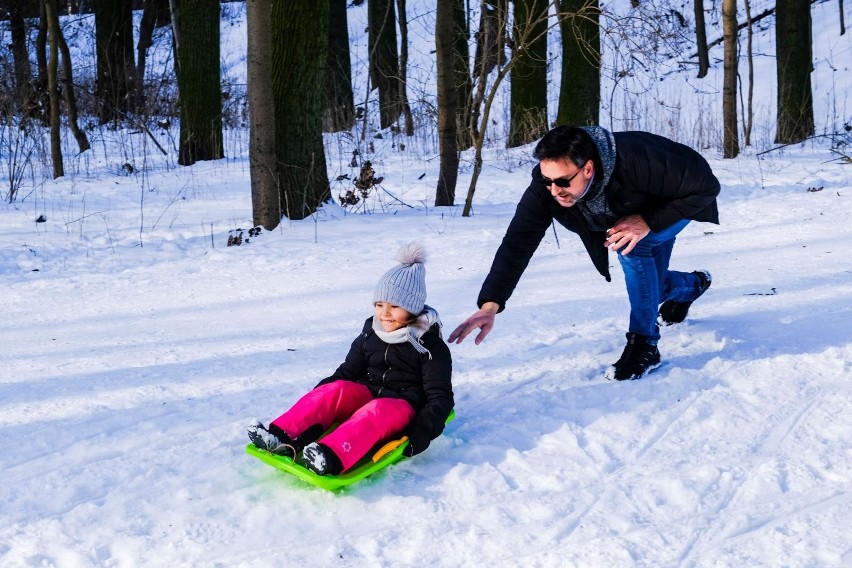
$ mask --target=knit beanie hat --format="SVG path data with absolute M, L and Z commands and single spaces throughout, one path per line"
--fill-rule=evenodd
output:
M 418 315 L 423 311 L 426 298 L 425 275 L 424 263 L 426 259 L 425 249 L 418 243 L 412 242 L 405 245 L 399 252 L 397 258 L 400 264 L 386 272 L 380 279 L 375 289 L 372 303 L 385 302 L 401 307 L 413 315 Z

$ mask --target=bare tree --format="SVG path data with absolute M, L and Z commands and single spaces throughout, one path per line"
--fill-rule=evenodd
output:
M 21 112 L 24 116 L 28 116 L 35 110 L 32 94 L 32 70 L 26 43 L 27 31 L 27 26 L 18 3 L 12 2 L 9 13 L 9 24 L 12 42 L 11 44 L 14 61 L 14 103 L 17 112 Z
M 178 161 L 179 165 L 190 165 L 199 160 L 215 160 L 224 157 L 222 130 L 220 59 L 219 4 L 208 0 L 182 0 L 179 5 L 178 18 L 182 35 L 177 57 L 181 110 L 179 154 Z
M 246 0 L 247 43 L 247 67 L 249 118 L 249 157 L 253 218 L 253 224 L 271 230 L 278 226 L 283 215 L 276 173 L 275 122 L 275 106 L 272 83 L 272 32 L 271 28 L 272 0 Z
M 56 28 L 56 38 L 61 56 L 63 73 L 61 82 L 62 86 L 62 90 L 66 103 L 69 127 L 78 144 L 80 152 L 84 152 L 90 148 L 90 143 L 84 131 L 79 127 L 78 120 L 78 114 L 74 82 L 73 79 L 73 66 L 70 51 L 61 30 L 57 17 Z
M 48 89 L 50 105 L 50 137 L 51 155 L 53 163 L 53 179 L 64 176 L 64 168 L 61 148 L 60 123 L 60 105 L 58 84 L 59 34 L 59 24 L 57 11 L 56 0 L 45 0 L 45 14 L 47 22 L 49 41 L 49 57 L 47 67 Z
M 275 99 L 275 119 L 277 170 L 284 214 L 291 219 L 302 219 L 312 214 L 329 196 L 329 184 L 322 135 L 322 105 L 326 62 L 328 46 L 329 0 L 316 0 L 309 2 L 293 2 L 289 0 L 274 0 L 272 11 L 273 56 L 271 65 L 273 90 Z
M 472 79 L 470 69 L 470 58 L 468 42 L 470 37 L 466 6 L 464 0 L 453 2 L 453 11 L 452 18 L 454 22 L 454 71 L 456 95 L 456 113 L 458 148 L 467 150 L 472 144 L 469 129 L 472 98 Z
M 69 50 L 60 27 L 56 1 L 43 3 L 44 9 L 41 13 L 49 36 L 50 60 L 46 67 L 49 103 L 49 123 L 51 127 L 51 149 L 54 162 L 54 176 L 58 177 L 64 174 L 60 142 L 61 108 L 60 94 L 64 94 L 67 109 L 69 126 L 78 144 L 81 153 L 88 150 L 90 146 L 87 136 L 80 128 L 78 124 L 76 99 L 73 81 L 73 68 Z M 62 65 L 60 74 L 60 60 Z
M 402 110 L 402 114 L 405 120 L 405 134 L 412 137 L 414 133 L 414 126 L 412 113 L 407 94 L 407 77 L 408 55 L 408 26 L 406 4 L 406 0 L 397 0 L 397 8 L 400 32 L 399 90 L 400 89 L 399 97 Z
M 693 0 L 696 32 L 696 42 L 699 67 L 697 77 L 702 78 L 707 75 L 709 68 L 709 48 L 708 48 L 703 0 Z
M 478 73 L 488 76 L 494 68 L 502 63 L 505 28 L 507 22 L 508 0 L 483 0 L 480 4 L 480 16 L 479 29 L 475 35 L 476 43 L 474 66 Z
M 482 58 L 476 79 L 477 87 L 471 112 L 471 123 L 470 128 L 474 150 L 473 169 L 462 215 L 470 217 L 477 181 L 483 165 L 482 152 L 491 109 L 499 87 L 518 61 L 517 54 L 527 46 L 545 37 L 548 31 L 547 10 L 537 14 L 529 12 L 525 22 L 515 21 L 513 31 L 513 55 L 505 59 L 499 59 L 500 63 L 496 68 L 496 76 L 487 83 L 489 77 L 484 74 L 486 58 Z M 496 15 L 500 19 L 497 23 L 497 29 L 504 29 L 506 13 L 498 11 Z M 497 53 L 503 53 L 502 36 L 497 43 Z M 478 101 L 482 102 L 482 109 L 480 113 Z M 540 26 L 542 18 L 545 22 L 545 27 Z M 559 25 L 558 17 L 553 25 Z
M 477 45 L 474 63 L 475 84 L 476 88 L 472 95 L 472 99 L 470 107 L 470 117 L 467 128 L 470 132 L 471 142 L 475 145 L 479 135 L 479 129 L 481 109 L 486 96 L 487 80 L 493 70 L 498 66 L 502 67 L 506 61 L 505 50 L 507 37 L 505 32 L 508 20 L 508 0 L 481 0 L 480 28 L 476 34 Z
M 778 87 L 777 92 L 777 122 L 776 143 L 795 143 L 806 139 L 814 133 L 814 123 L 812 89 L 811 85 L 812 57 L 810 0 L 777 0 L 776 5 L 776 59 Z
M 753 126 L 753 109 L 754 75 L 753 44 L 753 29 L 751 11 L 751 0 L 744 0 L 747 22 L 747 43 L 746 47 L 747 53 L 748 75 L 748 91 L 743 111 L 744 117 L 743 123 L 744 127 L 744 142 L 746 146 L 751 146 L 751 134 Z
M 182 43 L 181 38 L 178 0 L 168 0 L 170 17 L 172 28 L 172 39 L 174 52 L 179 55 Z M 176 56 L 175 71 L 179 83 L 179 75 L 180 73 L 179 64 Z
M 156 27 L 168 24 L 170 20 L 167 1 L 163 0 L 143 0 L 143 12 L 139 29 L 139 36 L 137 44 L 137 59 L 133 83 L 135 87 L 135 98 L 131 103 L 131 110 L 136 113 L 144 112 L 146 103 L 144 88 L 144 81 L 148 50 L 152 45 L 153 33 Z
M 130 108 L 129 101 L 134 100 L 134 90 L 133 83 L 135 72 L 133 57 L 132 11 L 129 2 L 117 2 L 113 0 L 94 0 L 97 53 L 97 71 L 96 94 L 99 99 L 98 119 L 101 125 L 111 121 L 120 121 Z
M 50 117 L 50 110 L 48 79 L 48 50 L 47 46 L 48 28 L 48 22 L 46 2 L 39 2 L 39 25 L 35 43 L 36 59 L 38 72 L 38 76 L 34 82 L 34 86 L 41 117 L 45 125 L 49 125 Z
M 390 127 L 403 113 L 404 107 L 401 95 L 404 91 L 400 76 L 400 65 L 397 44 L 395 5 L 393 0 L 369 0 L 368 5 L 368 37 L 370 80 L 374 88 L 378 89 L 379 101 L 380 125 L 382 129 Z
M 737 116 L 737 64 L 738 60 L 737 45 L 737 27 L 736 0 L 723 0 L 722 7 L 724 43 L 723 82 L 723 149 L 725 158 L 735 158 L 739 153 L 738 127 Z
M 515 61 L 510 74 L 510 129 L 507 146 L 514 147 L 529 143 L 541 137 L 548 130 L 547 109 L 547 40 L 546 36 L 548 5 L 547 0 L 514 0 L 513 53 L 512 57 Z M 519 42 L 519 37 L 534 38 L 534 40 Z
M 561 0 L 558 17 L 560 24 L 562 39 L 562 73 L 560 94 L 556 123 L 564 125 L 587 125 L 598 124 L 601 98 L 600 93 L 601 80 L 600 75 L 601 62 L 600 43 L 600 9 L 598 0 Z
M 456 28 L 453 14 L 457 7 L 464 0 L 437 0 L 435 33 L 437 77 L 438 134 L 440 162 L 435 202 L 435 206 L 450 206 L 454 204 L 459 161 L 457 111 L 459 102 L 457 96 L 455 54 L 456 42 Z
M 331 0 L 329 18 L 329 44 L 326 75 L 325 80 L 325 93 L 323 117 L 323 131 L 328 132 L 349 131 L 354 125 L 355 117 L 352 84 L 348 26 L 346 0 Z

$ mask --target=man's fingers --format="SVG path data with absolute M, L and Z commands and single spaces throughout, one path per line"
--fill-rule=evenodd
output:
M 468 318 L 454 330 L 448 339 L 449 343 L 461 343 L 476 327 L 480 327 L 476 322 L 475 318 Z
M 640 235 L 629 232 L 627 230 L 617 231 L 613 229 L 604 244 L 609 248 L 615 252 L 619 252 L 623 255 L 627 255 L 634 249 L 636 245 L 643 237 Z
M 491 327 L 483 325 L 480 332 L 477 336 L 474 341 L 475 345 L 479 345 L 483 341 L 490 331 Z
M 449 336 L 448 342 L 453 343 L 461 343 L 473 330 L 478 328 L 481 330 L 475 339 L 475 345 L 481 343 L 490 331 L 493 326 L 493 317 L 481 316 L 472 316 L 459 325 Z
M 456 342 L 457 338 L 459 343 L 467 336 L 466 329 L 467 321 L 457 327 L 450 335 L 448 339 L 450 343 Z
M 638 242 L 638 239 L 634 240 L 635 239 L 631 239 L 628 243 L 627 245 L 621 253 L 623 255 L 628 255 L 635 247 L 636 242 Z

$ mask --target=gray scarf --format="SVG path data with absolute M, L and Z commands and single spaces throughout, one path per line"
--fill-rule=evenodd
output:
M 614 136 L 604 128 L 597 126 L 583 127 L 589 134 L 597 147 L 603 168 L 603 172 L 595 172 L 595 177 L 588 192 L 577 204 L 579 209 L 591 230 L 596 231 L 604 231 L 613 226 L 618 219 L 614 215 L 607 201 L 605 189 L 609 183 L 616 161 L 616 148 Z
M 374 317 L 372 327 L 379 338 L 386 343 L 393 344 L 398 344 L 408 342 L 421 354 L 428 354 L 430 360 L 432 358 L 431 354 L 423 345 L 420 340 L 423 335 L 437 322 L 439 337 L 442 337 L 441 329 L 442 325 L 436 310 L 428 305 L 424 305 L 424 309 L 412 322 L 405 326 L 394 331 L 388 332 L 383 329 L 380 322 Z

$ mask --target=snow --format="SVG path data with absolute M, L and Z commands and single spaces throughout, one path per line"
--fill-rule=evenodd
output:
M 644 380 L 608 383 L 602 373 L 621 353 L 628 309 L 618 262 L 612 259 L 613 283 L 607 284 L 595 271 L 575 236 L 563 230 L 549 233 L 486 342 L 452 345 L 457 417 L 428 450 L 335 495 L 309 486 L 245 455 L 245 427 L 254 419 L 269 421 L 338 365 L 371 309 L 372 288 L 405 242 L 417 239 L 427 250 L 428 303 L 441 313 L 446 335 L 475 309 L 476 295 L 530 172 L 530 148 L 489 150 L 470 218 L 461 217 L 461 207 L 431 208 L 438 162 L 415 141 L 405 153 L 382 145 L 373 162 L 386 190 L 414 207 L 400 205 L 384 193 L 355 215 L 331 204 L 315 215 L 227 248 L 228 231 L 250 227 L 251 207 L 245 139 L 231 131 L 225 160 L 180 168 L 146 142 L 144 134 L 106 132 L 91 152 L 73 159 L 67 177 L 38 184 L 14 203 L 0 206 L 0 302 L 5 341 L 0 367 L 0 565 L 5 566 L 580 566 L 849 566 L 852 562 L 852 448 L 852 295 L 850 171 L 824 138 L 763 154 L 747 147 L 738 159 L 724 161 L 716 147 L 701 149 L 721 181 L 721 226 L 693 223 L 680 235 L 671 265 L 684 271 L 707 267 L 715 280 L 683 324 L 662 329 L 663 366 Z M 835 3 L 815 4 L 815 57 L 846 61 L 833 75 L 837 105 L 848 105 L 850 36 L 837 36 Z M 329 136 L 330 168 L 350 173 L 348 140 Z M 828 108 L 818 99 L 817 126 L 834 132 Z M 121 176 L 120 164 L 145 162 L 145 172 Z M 465 169 L 458 185 L 461 204 L 471 173 Z M 134 156 L 113 148 L 128 139 Z

